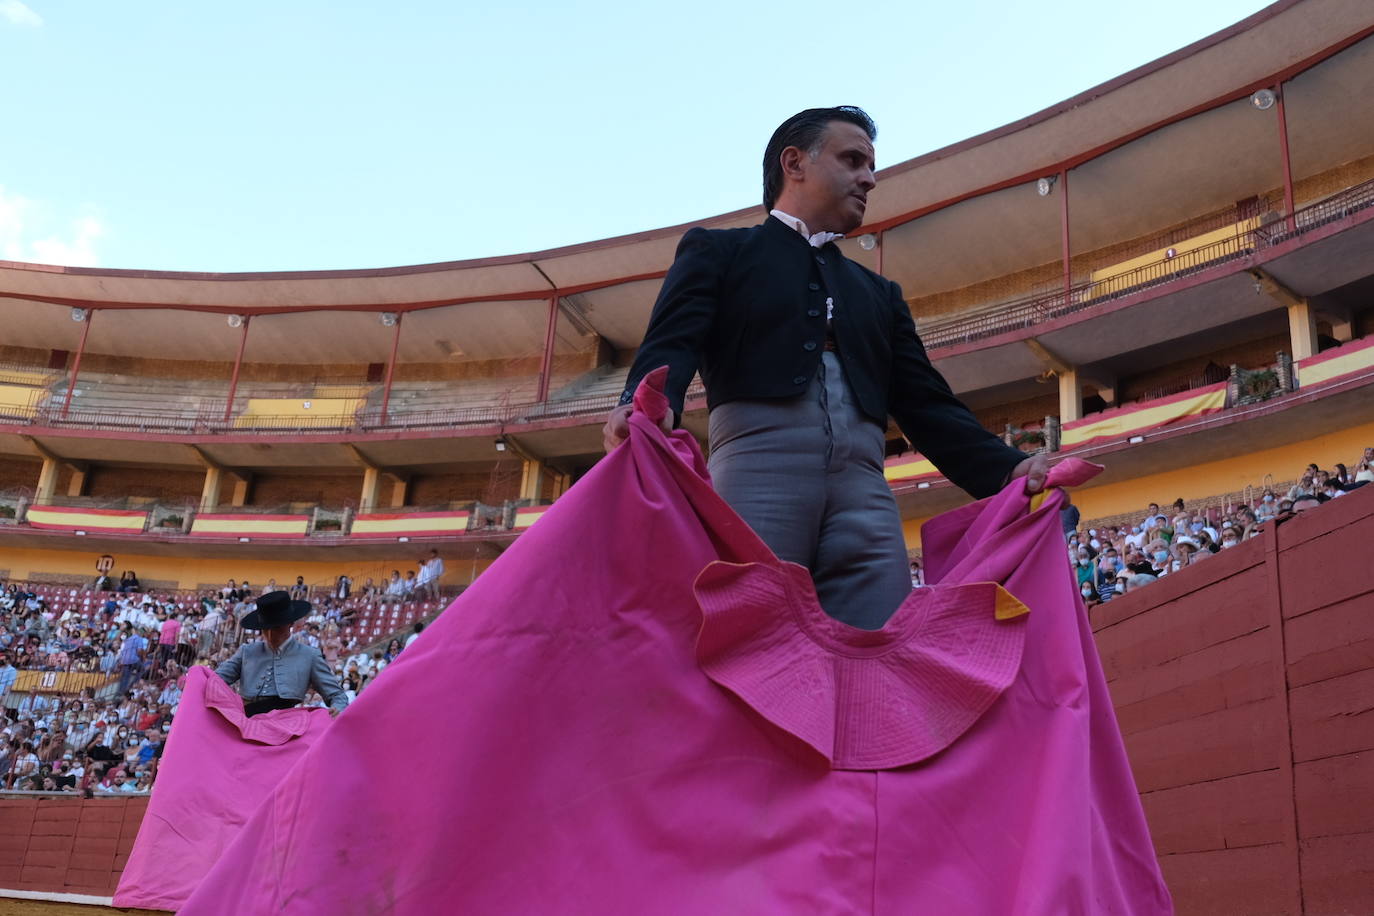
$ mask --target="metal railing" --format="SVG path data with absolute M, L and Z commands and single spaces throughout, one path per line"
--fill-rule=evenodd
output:
M 1294 211 L 1293 216 L 1271 215 L 1256 229 L 1240 232 L 1235 236 L 1139 266 L 1119 274 L 1075 284 L 1068 289 L 1022 297 L 975 313 L 922 323 L 921 336 L 928 349 L 965 343 L 1020 329 L 1153 288 L 1247 256 L 1346 217 L 1374 205 L 1374 180 L 1370 180 Z
M 35 388 L 30 403 L 7 409 L 0 405 L 0 422 L 40 426 L 195 436 L 235 434 L 268 435 L 328 434 L 495 426 L 598 414 L 608 411 L 619 401 L 616 393 L 544 401 L 500 401 L 474 405 L 407 410 L 402 403 L 392 402 L 384 419 L 379 405 L 364 406 L 355 413 L 341 415 L 224 417 L 228 406 L 222 398 L 199 402 L 193 410 L 144 409 L 132 403 L 123 409 L 68 406 L 50 389 Z M 921 323 L 921 337 L 929 349 L 974 342 L 1076 313 L 1107 302 L 1144 292 L 1214 267 L 1240 259 L 1374 206 L 1374 179 L 1343 190 L 1286 215 L 1268 215 L 1260 226 L 1224 239 L 1107 276 L 1080 282 L 1064 289 L 1032 294 L 974 311 Z M 368 385 L 355 379 L 322 378 L 298 384 L 301 391 L 323 385 Z M 0 364 L 0 368 L 46 373 L 41 367 Z M 691 400 L 705 392 L 697 379 L 686 393 Z M 150 399 L 166 393 L 149 388 Z M 238 400 L 250 395 L 241 391 Z

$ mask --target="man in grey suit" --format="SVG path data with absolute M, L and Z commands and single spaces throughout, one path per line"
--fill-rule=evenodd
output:
M 992 494 L 1017 477 L 1031 494 L 1043 488 L 1049 465 L 1043 456 L 1028 458 L 984 429 L 930 363 L 898 285 L 847 259 L 834 241 L 863 224 L 868 194 L 875 186 L 873 141 L 877 129 L 864 111 L 847 107 L 807 110 L 788 119 L 774 132 L 764 154 L 764 205 L 769 217 L 756 228 L 723 230 L 691 229 L 685 234 L 665 279 L 620 402 L 605 424 L 604 441 L 608 452 L 627 437 L 635 385 L 652 369 L 669 366 L 666 394 L 677 419 L 692 376 L 700 369 L 709 409 L 710 471 L 716 490 L 781 558 L 810 568 L 821 605 L 831 616 L 860 628 L 879 629 L 912 590 L 901 520 L 883 472 L 886 423 L 893 416 L 907 439 L 956 484 L 978 499 Z
M 307 689 L 312 687 L 325 699 L 332 715 L 338 715 L 348 704 L 347 696 L 319 650 L 293 638 L 291 631 L 293 623 L 309 614 L 312 606 L 307 602 L 292 600 L 286 591 L 273 591 L 257 599 L 255 609 L 243 618 L 242 625 L 245 629 L 262 631 L 262 640 L 242 645 L 234 655 L 216 668 L 216 674 L 231 686 L 237 684 L 247 715 L 294 707 L 303 702 Z

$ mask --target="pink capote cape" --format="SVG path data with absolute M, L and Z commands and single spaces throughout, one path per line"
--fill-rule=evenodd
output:
M 245 717 L 241 698 L 207 667 L 192 667 L 187 673 L 185 687 L 158 771 L 157 783 L 113 899 L 116 906 L 172 910 L 180 908 L 267 794 L 332 722 L 328 710 L 298 708 Z
M 701 454 L 686 431 L 664 436 L 654 423 L 666 410 L 660 371 L 641 384 L 630 437 L 555 505 L 342 715 L 256 813 L 183 909 L 185 914 L 560 914 L 1152 914 L 1171 912 L 1084 614 L 1068 567 L 1057 515 L 1066 497 L 1053 490 L 1033 512 L 1019 480 L 999 495 L 933 520 L 925 529 L 927 571 L 937 586 L 916 591 L 880 632 L 855 631 L 822 614 L 806 577 L 778 561 L 710 488 Z M 1051 486 L 1080 482 L 1097 469 L 1068 460 L 1051 472 Z

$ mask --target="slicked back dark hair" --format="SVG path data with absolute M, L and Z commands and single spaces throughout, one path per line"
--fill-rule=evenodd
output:
M 864 130 L 871 141 L 876 139 L 877 127 L 869 115 L 857 106 L 838 106 L 840 107 L 807 109 L 790 117 L 775 130 L 766 147 L 763 162 L 763 201 L 766 210 L 771 210 L 782 190 L 784 177 L 780 160 L 781 151 L 794 145 L 814 157 L 818 153 L 828 125 L 834 121 L 843 121 L 857 126 Z

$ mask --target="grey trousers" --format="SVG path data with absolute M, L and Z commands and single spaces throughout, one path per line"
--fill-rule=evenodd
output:
M 880 629 L 912 589 L 898 508 L 883 474 L 885 430 L 857 409 L 837 356 L 826 351 L 819 372 L 804 397 L 788 400 L 735 401 L 716 407 L 709 416 L 709 467 L 715 489 L 781 559 L 809 567 L 822 608 L 832 617 L 862 629 Z

